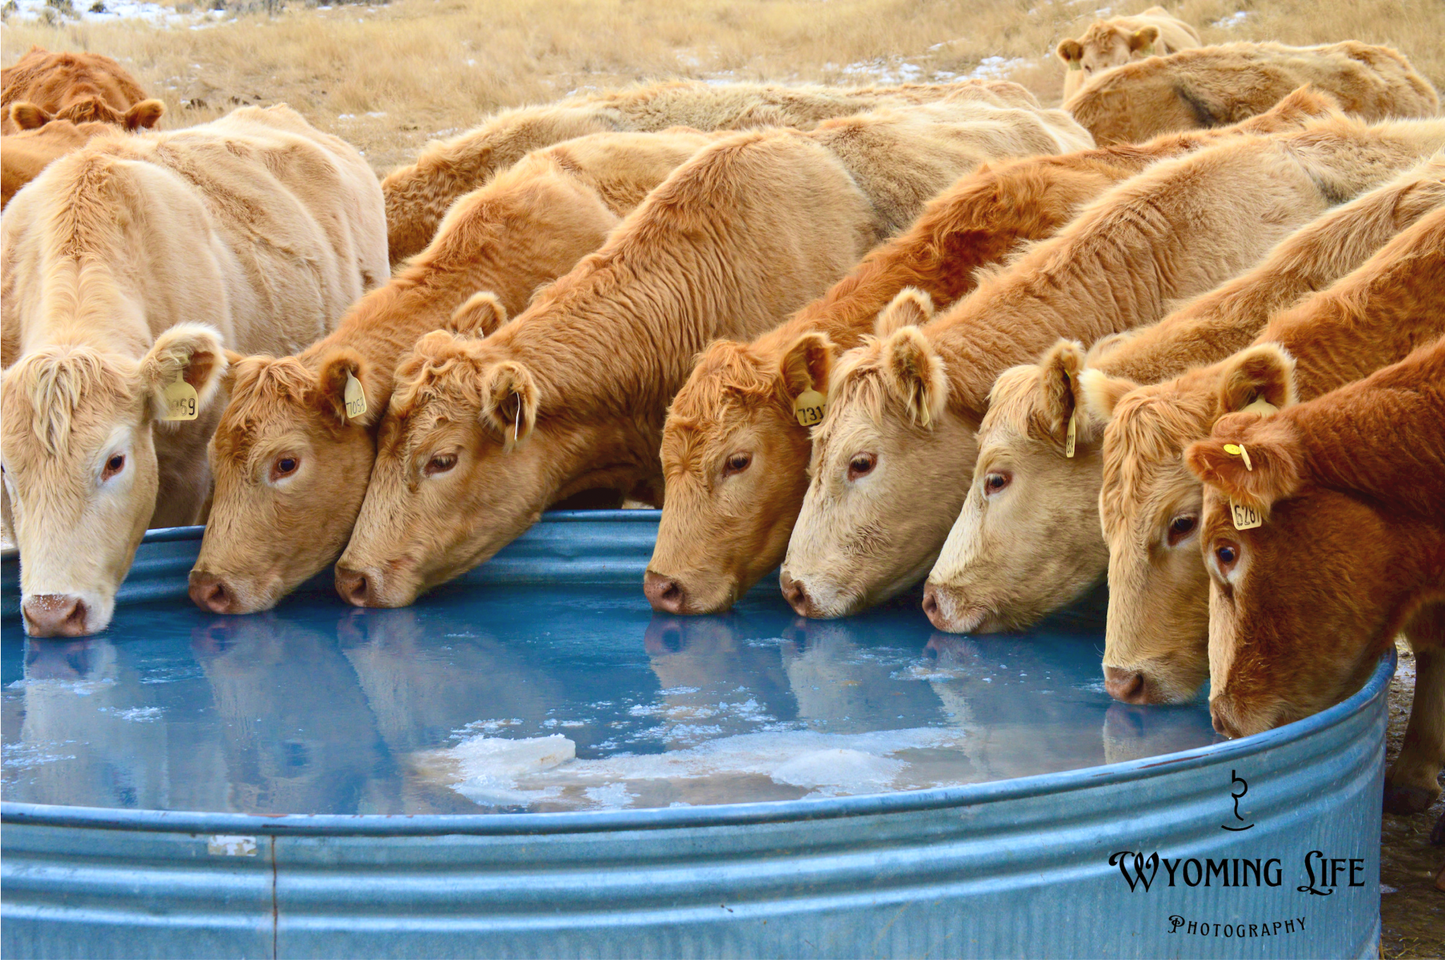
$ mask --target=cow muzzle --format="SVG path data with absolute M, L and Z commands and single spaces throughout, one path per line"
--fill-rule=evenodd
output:
M 94 609 L 80 597 L 72 594 L 39 594 L 26 597 L 22 603 L 22 612 L 26 633 L 32 637 L 75 637 L 88 635 L 103 629 L 105 623 L 95 623 Z

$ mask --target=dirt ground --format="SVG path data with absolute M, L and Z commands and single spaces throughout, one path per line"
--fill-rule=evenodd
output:
M 1445 958 L 1445 893 L 1434 887 L 1434 878 L 1445 858 L 1445 846 L 1430 846 L 1430 833 L 1445 806 L 1444 800 L 1422 814 L 1403 816 L 1387 814 L 1383 816 L 1381 866 L 1382 957 L 1387 958 Z M 1399 666 L 1390 691 L 1390 719 L 1387 737 L 1387 761 L 1393 761 L 1399 750 L 1409 714 L 1415 675 L 1414 658 L 1403 644 L 1399 644 Z

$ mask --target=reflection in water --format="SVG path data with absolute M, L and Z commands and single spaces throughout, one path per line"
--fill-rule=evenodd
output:
M 935 633 L 911 605 L 826 623 L 795 618 L 775 592 L 758 589 L 726 617 L 654 617 L 632 589 L 566 587 L 450 588 L 404 610 L 345 610 L 326 596 L 295 598 L 269 614 L 220 618 L 178 605 L 146 609 L 147 635 L 66 641 L 20 641 L 18 625 L 6 622 L 3 655 L 4 788 L 7 799 L 93 805 L 256 812 L 415 813 L 590 809 L 736 802 L 895 791 L 1048 772 L 1183 749 L 1213 740 L 1205 705 L 1160 709 L 1113 705 L 1098 682 L 1099 616 L 1075 610 L 1027 635 L 964 637 Z

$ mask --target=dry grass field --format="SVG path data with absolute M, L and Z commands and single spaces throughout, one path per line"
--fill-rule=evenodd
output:
M 844 83 L 986 75 L 1015 79 L 1050 104 L 1059 100 L 1064 70 L 1051 51 L 1060 38 L 1077 34 L 1099 14 L 1137 12 L 1150 0 L 585 0 L 395 0 L 391 3 L 308 6 L 297 0 L 200 0 L 201 7 L 230 7 L 223 12 L 201 13 L 193 0 L 162 0 L 181 13 L 166 27 L 139 18 L 99 24 L 51 13 L 52 26 L 11 16 L 1 29 L 0 58 L 8 65 L 34 42 L 51 49 L 86 49 L 115 56 L 172 111 L 163 124 L 174 128 L 210 119 L 240 104 L 288 102 L 320 125 L 360 145 L 379 173 L 408 161 L 427 140 L 466 129 L 498 107 L 551 100 L 573 91 L 666 77 Z M 1445 0 L 1184 0 L 1169 6 L 1199 28 L 1206 42 L 1271 39 L 1299 45 L 1350 39 L 1389 44 L 1401 49 L 1436 86 L 1445 90 Z M 73 0 L 77 9 L 88 9 L 92 0 Z
M 552 100 L 572 92 L 669 77 L 842 84 L 994 76 L 1019 81 L 1050 105 L 1059 101 L 1064 69 L 1051 53 L 1059 38 L 1078 35 L 1093 18 L 1142 11 L 1152 0 L 399 0 L 383 4 L 318 5 L 290 0 L 163 0 L 174 14 L 99 23 L 56 11 L 69 5 L 88 11 L 92 0 L 50 0 L 45 23 L 10 14 L 0 31 L 0 60 L 9 65 L 31 45 L 102 52 L 120 60 L 170 111 L 162 126 L 176 128 L 218 117 L 238 105 L 288 102 L 321 127 L 359 145 L 380 175 L 410 160 L 427 140 L 463 131 L 497 108 Z M 1395 46 L 1442 91 L 1445 83 L 1445 0 L 1184 0 L 1166 5 L 1197 27 L 1206 43 L 1270 39 L 1298 45 L 1353 39 Z M 1437 956 L 1445 947 L 1445 896 L 1429 888 L 1427 873 L 1442 853 L 1423 844 L 1438 807 L 1427 816 L 1386 819 L 1385 956 Z M 1394 713 L 1408 703 L 1409 687 L 1396 678 Z M 1403 720 L 1397 715 L 1391 741 L 1395 750 Z

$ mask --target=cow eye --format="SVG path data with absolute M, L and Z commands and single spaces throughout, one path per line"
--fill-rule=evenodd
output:
M 873 470 L 877 462 L 877 455 L 869 453 L 861 453 L 854 456 L 849 462 L 848 479 L 852 481 L 868 474 Z
M 1006 488 L 1011 482 L 1011 474 L 1003 472 L 989 472 L 984 479 L 984 491 L 986 496 L 990 496 L 999 492 Z
M 1222 541 L 1215 546 L 1214 554 L 1221 572 L 1226 574 L 1232 569 L 1239 559 L 1239 549 L 1237 545 L 1228 541 Z
M 750 466 L 752 458 L 752 454 L 745 452 L 738 452 L 729 456 L 726 462 L 723 476 L 730 476 L 744 471 Z
M 432 477 L 445 473 L 453 469 L 457 462 L 457 456 L 453 454 L 439 454 L 431 457 L 424 468 L 423 472 L 425 476 Z
M 103 469 L 101 477 L 102 482 L 107 481 L 121 472 L 125 468 L 126 458 L 124 454 L 114 454 L 107 461 Z
M 285 455 L 277 458 L 273 463 L 270 474 L 270 480 L 275 481 L 293 475 L 299 467 L 299 458 L 291 455 Z
M 1181 515 L 1172 519 L 1168 529 L 1168 543 L 1171 547 L 1176 545 L 1189 536 L 1197 526 L 1197 517 L 1190 515 Z

